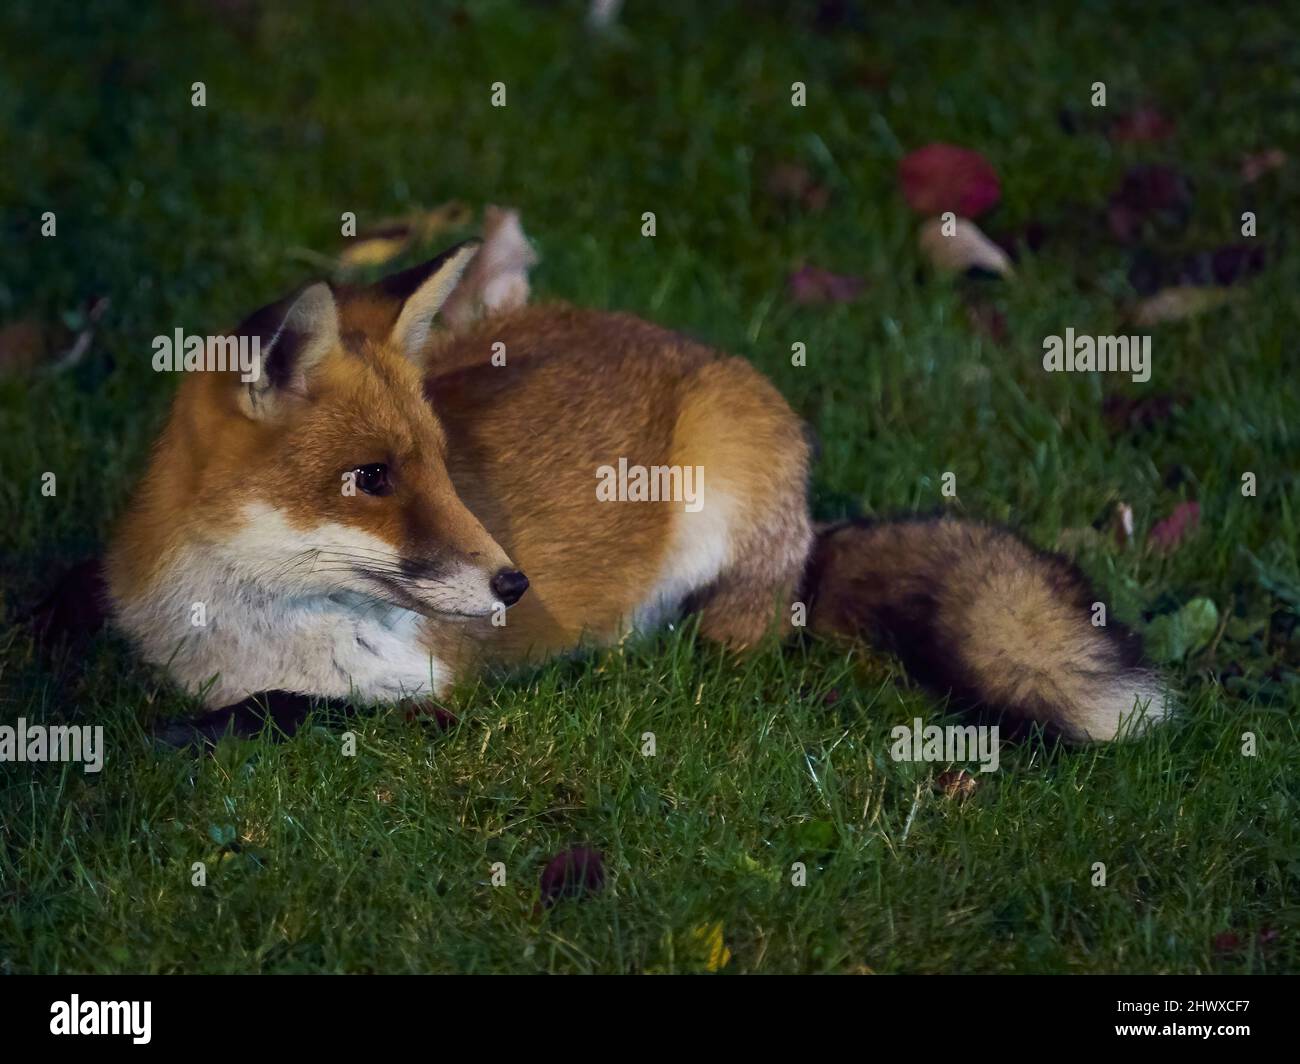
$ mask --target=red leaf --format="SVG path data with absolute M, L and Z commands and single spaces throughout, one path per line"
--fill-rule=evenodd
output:
M 540 887 L 542 904 L 547 907 L 564 897 L 580 898 L 597 892 L 603 888 L 605 877 L 602 857 L 599 851 L 588 847 L 575 847 L 558 854 L 550 860 L 541 874 Z
M 898 175 L 904 196 L 911 208 L 924 215 L 937 215 L 949 210 L 962 217 L 975 218 L 989 210 L 1000 199 L 1000 183 L 996 172 L 983 156 L 975 151 L 943 143 L 934 143 L 911 152 L 900 161 Z
M 839 275 L 813 266 L 803 266 L 788 277 L 788 288 L 791 296 L 797 303 L 808 304 L 851 301 L 861 294 L 865 284 L 862 278 L 850 275 Z
M 1177 505 L 1169 516 L 1158 522 L 1153 526 L 1149 534 L 1149 540 L 1161 550 L 1170 551 L 1178 547 L 1187 536 L 1198 526 L 1200 518 L 1199 504 L 1195 502 L 1184 502 Z
M 1227 954 L 1237 952 L 1241 947 L 1241 940 L 1239 935 L 1232 931 L 1224 931 L 1213 936 L 1212 945 L 1214 952 L 1221 954 Z
M 1137 143 L 1161 141 L 1173 135 L 1175 128 L 1174 123 L 1155 107 L 1151 105 L 1143 105 L 1128 113 L 1119 117 L 1109 130 L 1110 139 L 1117 143 Z

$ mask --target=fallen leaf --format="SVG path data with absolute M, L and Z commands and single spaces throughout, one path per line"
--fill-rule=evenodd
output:
M 1109 136 L 1112 141 L 1118 143 L 1133 143 L 1154 142 L 1164 140 L 1173 135 L 1176 127 L 1157 107 L 1148 104 L 1137 107 L 1132 111 L 1120 116 L 1110 127 Z
M 1216 954 L 1227 954 L 1239 951 L 1241 947 L 1241 940 L 1239 935 L 1232 931 L 1225 931 L 1213 935 L 1212 948 Z
M 689 937 L 694 952 L 700 957 L 705 971 L 712 972 L 719 971 L 730 962 L 732 954 L 725 944 L 723 923 L 719 921 L 712 924 L 699 926 L 690 932 Z
M 949 799 L 964 800 L 973 795 L 978 785 L 976 777 L 964 770 L 950 770 L 940 774 L 934 779 L 933 787 Z
M 788 290 L 795 302 L 805 305 L 827 303 L 848 302 L 857 298 L 865 287 L 865 281 L 858 276 L 836 274 L 814 266 L 803 266 L 790 275 L 787 282 Z
M 1167 552 L 1176 549 L 1199 524 L 1200 516 L 1199 502 L 1180 502 L 1167 517 L 1159 521 L 1151 528 L 1148 539 L 1156 548 Z
M 824 208 L 829 199 L 829 189 L 815 179 L 809 170 L 800 164 L 787 162 L 775 165 L 767 175 L 765 187 L 769 196 L 777 201 L 796 206 L 810 213 L 816 213 Z
M 1145 165 L 1130 168 L 1125 174 L 1118 189 L 1112 195 L 1108 204 L 1107 221 L 1111 232 L 1120 241 L 1129 242 L 1137 238 L 1148 223 L 1158 223 L 1169 228 L 1180 229 L 1185 226 L 1190 216 L 1192 201 L 1191 182 L 1175 168 L 1164 165 Z
M 1116 541 L 1121 545 L 1126 544 L 1132 540 L 1134 535 L 1134 517 L 1132 507 L 1125 503 L 1118 502 L 1115 508 L 1113 520 Z
M 1180 321 L 1219 307 L 1234 297 L 1235 293 L 1231 289 L 1203 287 L 1173 287 L 1161 291 L 1135 305 L 1129 315 L 1131 322 L 1140 327 L 1148 327 L 1163 323 Z
M 400 256 L 411 243 L 413 235 L 409 226 L 398 225 L 359 233 L 344 249 L 339 258 L 340 266 L 349 269 L 382 265 Z
M 983 270 L 1001 277 L 1010 277 L 1015 274 L 1010 260 L 1002 249 L 988 239 L 975 223 L 965 218 L 956 219 L 951 235 L 945 235 L 946 226 L 940 218 L 933 218 L 924 223 L 919 234 L 919 245 L 924 255 L 937 269 L 953 272 L 961 272 L 971 269 Z
M 345 247 L 339 258 L 339 266 L 348 269 L 382 265 L 398 257 L 415 242 L 426 242 L 444 232 L 467 225 L 473 216 L 470 209 L 463 201 L 453 200 L 426 211 L 415 211 L 399 218 L 388 219 L 359 232 Z
M 21 373 L 32 369 L 44 360 L 51 345 L 46 328 L 34 318 L 25 318 L 8 324 L 0 329 L 0 372 Z
M 999 345 L 1003 345 L 1008 341 L 1009 333 L 1006 316 L 990 303 L 981 301 L 966 304 L 965 311 L 968 322 L 976 333 L 989 339 Z
M 1173 395 L 1165 393 L 1132 397 L 1119 393 L 1110 393 L 1103 399 L 1102 415 L 1112 433 L 1117 435 L 1124 432 L 1134 432 L 1150 428 L 1166 421 L 1174 410 L 1175 400 Z
M 966 218 L 978 217 L 997 203 L 1000 197 L 1000 183 L 996 172 L 983 156 L 972 150 L 944 143 L 934 143 L 910 152 L 899 163 L 898 174 L 904 197 L 911 208 L 922 215 L 937 215 L 949 211 Z
M 581 899 L 599 892 L 604 887 L 605 877 L 602 855 L 591 847 L 575 847 L 558 854 L 549 861 L 541 873 L 540 886 L 542 905 L 548 908 L 563 898 Z
M 1280 169 L 1286 165 L 1287 159 L 1286 153 L 1278 148 L 1272 148 L 1243 157 L 1240 168 L 1240 174 L 1243 181 L 1247 183 L 1253 183 L 1266 174 L 1274 170 Z

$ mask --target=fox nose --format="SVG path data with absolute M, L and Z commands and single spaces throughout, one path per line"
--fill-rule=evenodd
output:
M 529 580 L 522 571 L 509 569 L 501 569 L 493 577 L 489 583 L 492 591 L 504 605 L 509 606 L 515 604 L 529 587 Z

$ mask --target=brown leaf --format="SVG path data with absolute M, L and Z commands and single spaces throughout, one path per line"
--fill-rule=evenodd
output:
M 942 793 L 949 799 L 964 800 L 973 795 L 978 785 L 978 781 L 975 776 L 964 770 L 949 770 L 938 775 L 934 781 L 934 788 Z
M 786 162 L 775 165 L 767 175 L 765 186 L 768 195 L 777 201 L 798 207 L 809 213 L 816 213 L 824 208 L 829 199 L 829 189 L 815 180 L 810 171 L 800 164 Z
M 965 311 L 968 321 L 974 331 L 999 345 L 1003 345 L 1008 341 L 1009 332 L 1005 315 L 990 303 L 982 301 L 966 303 Z
M 45 327 L 34 318 L 25 318 L 8 324 L 0 329 L 0 372 L 21 373 L 32 369 L 44 360 L 51 348 L 51 339 Z

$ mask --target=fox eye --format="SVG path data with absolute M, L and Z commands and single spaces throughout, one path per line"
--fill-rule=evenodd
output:
M 381 463 L 373 463 L 356 467 L 353 471 L 356 485 L 364 494 L 379 496 L 391 494 L 392 488 L 389 478 L 388 465 Z

